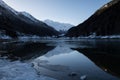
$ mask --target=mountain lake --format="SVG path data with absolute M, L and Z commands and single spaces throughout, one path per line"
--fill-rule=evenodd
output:
M 9 61 L 11 63 L 18 61 L 22 63 L 31 64 L 31 66 L 34 70 L 35 69 L 37 75 L 42 75 L 47 76 L 53 78 L 57 80 L 120 80 L 120 40 L 118 39 L 36 39 L 34 40 L 24 41 L 8 42 L 4 42 L 0 43 L 0 60 L 4 59 Z M 12 80 L 5 74 L 10 71 L 8 71 L 3 75 L 1 72 L 2 70 L 0 69 L 0 80 L 4 78 L 1 77 L 8 77 L 8 80 Z M 28 75 L 31 74 L 30 72 L 26 70 L 26 71 Z M 0 66 L 2 66 L 2 64 L 1 62 Z

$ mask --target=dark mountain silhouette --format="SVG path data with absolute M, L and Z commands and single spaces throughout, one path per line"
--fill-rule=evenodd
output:
M 70 29 L 68 31 L 66 35 L 71 37 L 75 36 L 73 37 L 83 36 L 87 36 L 95 34 L 97 36 L 113 35 L 120 35 L 120 0 L 114 0 L 110 1 L 110 2 L 106 4 L 98 10 L 89 18 L 84 22 L 83 23 L 78 25 L 79 26 L 73 27 Z
M 42 43 L 36 42 L 38 43 L 34 42 L 30 42 L 22 43 L 24 42 L 20 43 L 22 42 L 18 43 L 15 43 L 3 44 L 0 46 L 0 50 L 4 50 L 5 52 L 2 53 L 1 51 L 0 55 L 3 56 L 7 56 L 9 59 L 14 60 L 19 60 L 17 59 L 24 60 L 34 59 L 37 58 L 39 56 L 41 56 L 45 54 L 49 51 L 55 48 L 51 46 L 47 46 L 47 44 L 46 43 Z
M 4 30 L 7 36 L 8 35 L 12 37 L 17 37 L 17 34 L 18 32 L 21 33 L 33 35 L 44 36 L 49 36 L 58 35 L 58 33 L 55 29 L 40 21 L 36 19 L 31 15 L 25 12 L 18 12 L 13 9 L 6 4 L 1 0 L 0 3 L 0 31 L 3 31 Z

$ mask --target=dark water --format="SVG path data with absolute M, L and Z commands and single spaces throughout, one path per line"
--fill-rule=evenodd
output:
M 0 45 L 0 51 L 1 56 L 8 56 L 9 59 L 14 60 L 20 59 L 21 61 L 32 62 L 34 65 L 34 67 L 39 74 L 41 74 L 55 78 L 59 80 L 80 80 L 81 77 L 85 76 L 86 78 L 86 80 L 120 80 L 120 40 L 96 40 L 93 39 L 89 40 L 81 39 L 79 40 L 38 40 L 35 42 L 29 42 L 25 43 L 21 42 L 17 43 L 3 44 Z M 73 76 L 71 76 L 71 74 L 76 74 Z

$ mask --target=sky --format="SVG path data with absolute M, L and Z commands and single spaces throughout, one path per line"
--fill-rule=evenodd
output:
M 44 20 L 49 19 L 55 21 L 66 23 L 71 23 L 69 24 L 77 25 L 81 23 L 90 17 L 94 12 L 105 4 L 111 0 L 2 0 L 4 1 L 10 6 L 14 9 L 21 12 L 22 11 L 28 12 L 29 13 L 36 18 L 43 21 Z

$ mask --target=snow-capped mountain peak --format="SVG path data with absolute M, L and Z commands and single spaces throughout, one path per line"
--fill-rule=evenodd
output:
M 54 21 L 48 19 L 43 21 L 48 25 L 51 26 L 57 30 L 57 31 L 64 30 L 62 31 L 67 31 L 69 29 L 74 26 L 74 25 L 67 23 L 62 23 Z

